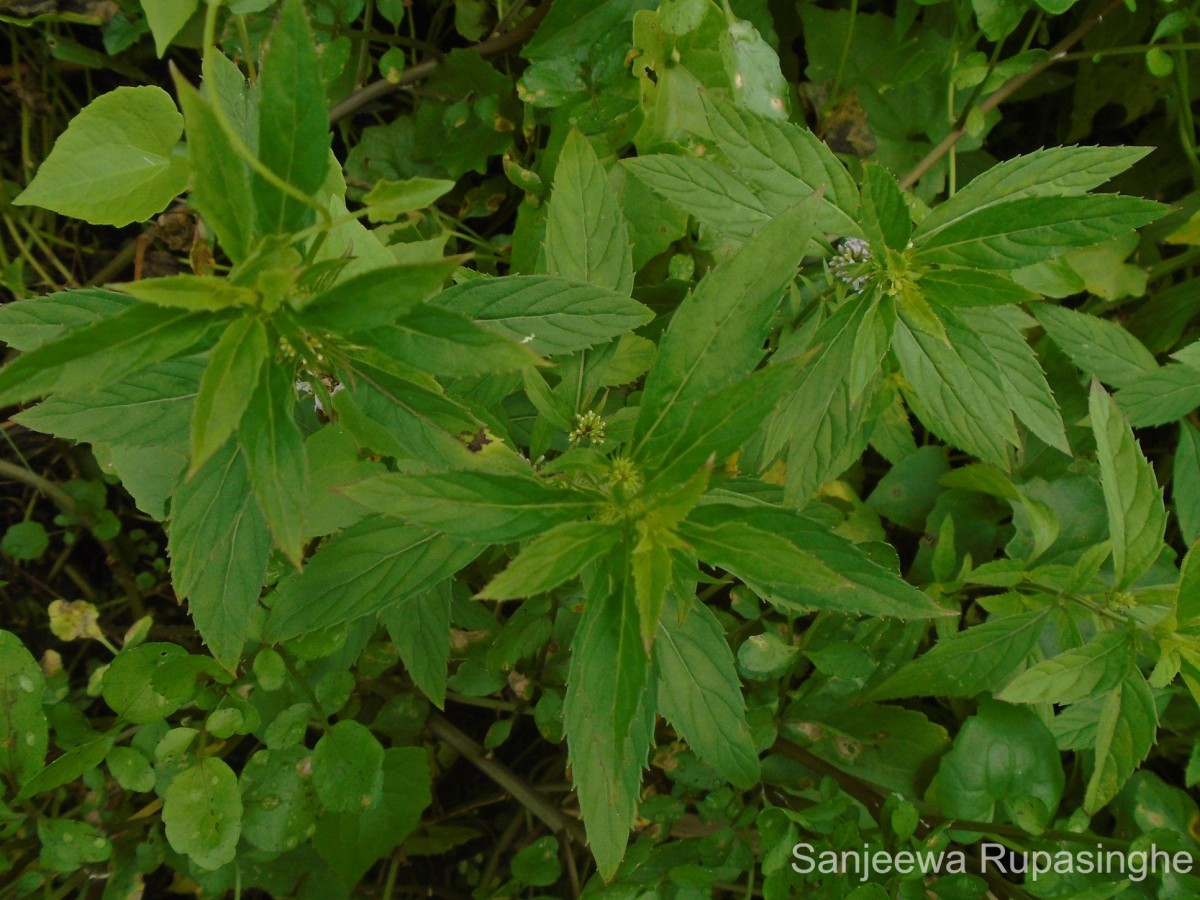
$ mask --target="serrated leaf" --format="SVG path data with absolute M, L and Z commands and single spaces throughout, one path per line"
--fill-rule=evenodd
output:
M 92 390 L 53 397 L 15 416 L 14 420 L 28 428 L 53 434 L 62 438 L 91 443 L 111 443 L 129 447 L 157 447 L 187 439 L 193 408 L 206 361 L 198 357 L 165 361 L 127 378 Z
M 394 323 L 398 318 L 438 294 L 449 275 L 463 261 L 463 257 L 447 257 L 428 262 L 412 263 L 379 268 L 347 278 L 307 301 L 300 311 L 300 320 L 311 329 L 350 335 Z
M 1162 425 L 1181 419 L 1200 405 L 1200 371 L 1189 365 L 1171 363 L 1124 385 L 1114 397 L 1133 427 L 1146 427 Z
M 1058 405 L 1034 352 L 1019 329 L 1019 315 L 1016 320 L 1003 309 L 977 309 L 962 311 L 962 321 L 977 334 L 998 364 L 1010 406 L 1016 416 L 1031 432 L 1048 445 L 1070 455 L 1071 451 Z
M 1102 242 L 1154 221 L 1166 212 L 1166 207 L 1148 200 L 1108 194 L 1092 196 L 1060 197 L 1025 197 L 975 211 L 935 232 L 917 235 L 913 262 L 1007 270 L 1020 268 L 1058 255 L 1069 250 Z
M 634 436 L 640 445 L 648 442 L 659 428 L 678 415 L 677 405 L 685 409 L 705 395 L 734 382 L 753 370 L 763 355 L 762 346 L 780 298 L 794 276 L 814 226 L 812 201 L 800 203 L 771 221 L 731 259 L 713 269 L 674 313 L 645 384 Z
M 544 362 L 530 349 L 482 327 L 451 311 L 422 304 L 390 325 L 381 325 L 359 335 L 355 338 L 385 353 L 389 359 L 446 377 L 491 375 L 532 367 Z
M 650 675 L 650 659 L 641 640 L 626 552 L 616 552 L 594 578 L 572 646 L 564 711 L 569 763 L 590 847 L 602 877 L 611 879 L 623 857 L 628 837 L 636 819 L 642 770 L 652 735 L 652 720 L 645 702 Z
M 504 600 L 523 598 L 548 591 L 579 575 L 590 564 L 608 553 L 619 536 L 619 530 L 611 524 L 589 521 L 578 521 L 560 524 L 533 538 L 512 561 L 478 593 L 481 598 Z
M 513 474 L 461 470 L 417 475 L 385 474 L 358 482 L 342 490 L 345 495 L 368 508 L 433 529 L 481 542 L 499 543 L 531 537 L 557 524 L 588 516 L 598 510 L 597 498 L 578 491 L 552 485 L 533 477 L 522 477 Z
M 718 146 L 738 180 L 748 186 L 769 216 L 777 216 L 802 199 L 818 192 L 822 195 L 815 202 L 816 231 L 842 235 L 856 235 L 862 232 L 858 224 L 859 193 L 847 170 L 824 142 L 807 129 L 787 121 L 760 116 L 710 94 L 702 97 L 707 120 Z
M 587 138 L 577 130 L 572 130 L 565 141 L 557 163 L 546 223 L 545 247 L 547 272 L 572 281 L 591 284 L 628 296 L 633 286 L 633 274 L 630 242 L 625 220 L 604 170 Z
M 235 265 L 247 257 L 252 242 L 254 217 L 245 209 L 244 202 L 250 195 L 250 179 L 248 170 L 221 127 L 210 103 L 174 70 L 173 76 L 179 101 L 186 123 L 189 159 L 192 175 L 192 187 L 188 201 L 214 231 L 221 246 Z M 207 84 L 212 68 L 205 64 L 205 79 Z
M 42 696 L 45 680 L 41 669 L 19 638 L 11 632 L 0 630 L 0 772 L 19 785 L 25 783 L 42 769 L 48 746 L 48 723 L 42 708 Z
M 1088 815 L 1094 815 L 1114 797 L 1148 754 L 1154 743 L 1158 720 L 1153 694 L 1141 673 L 1135 670 L 1129 674 L 1121 684 L 1109 692 L 1101 709 L 1096 729 L 1095 750 L 1096 756 L 1095 767 L 1086 789 L 1083 808 Z
M 1078 368 L 1106 383 L 1120 388 L 1158 370 L 1158 365 L 1154 357 L 1139 340 L 1119 325 L 1098 317 L 1062 307 L 1039 303 L 1034 309 L 1034 313 L 1050 337 Z
M 1113 630 L 1103 632 L 1081 647 L 1071 649 L 1039 663 L 1019 675 L 997 695 L 997 699 L 1011 703 L 1040 703 L 1070 704 L 1101 694 L 1113 688 L 1125 678 L 1133 662 L 1133 648 L 1129 634 L 1123 631 Z
M 897 323 L 893 334 L 892 347 L 907 382 L 906 399 L 925 425 L 950 443 L 1002 468 L 1008 468 L 1008 445 L 1017 446 L 1018 439 L 996 361 L 978 336 L 944 309 L 940 314 L 951 342 L 949 346 L 924 332 L 914 332 L 902 321 Z
M 661 154 L 652 154 L 622 161 L 622 165 L 653 193 L 695 218 L 705 226 L 744 242 L 771 220 L 764 204 L 741 180 L 720 164 L 707 159 Z
M 953 308 L 1006 305 L 1029 302 L 1037 299 L 1037 295 L 999 273 L 972 269 L 943 268 L 931 271 L 920 276 L 918 286 L 930 301 Z
M 1137 581 L 1154 562 L 1162 551 L 1166 517 L 1162 494 L 1152 468 L 1144 456 L 1116 404 L 1097 382 L 1093 381 L 1089 401 L 1090 418 L 1097 445 L 1097 455 L 1113 547 L 1113 559 L 1117 590 L 1125 588 Z
M 923 238 L 934 234 L 985 208 L 1028 197 L 1051 196 L 1072 196 L 1082 194 L 1104 183 L 1126 170 L 1149 153 L 1152 148 L 1071 146 L 1043 149 L 1002 162 L 975 178 L 946 201 L 936 206 L 921 224 L 918 235 Z
M 295 404 L 293 380 L 288 370 L 278 364 L 270 364 L 263 371 L 250 395 L 245 413 L 238 428 L 238 440 L 247 462 L 251 486 L 278 548 L 296 567 L 300 565 L 303 547 L 303 523 L 308 490 L 304 439 L 294 418 Z
M 306 195 L 314 195 L 324 182 L 329 163 L 330 135 L 320 60 L 302 0 L 285 0 L 263 59 L 258 83 L 260 90 L 258 155 L 263 164 L 281 179 Z M 251 184 L 259 231 L 264 234 L 296 232 L 308 225 L 314 217 L 313 207 L 287 195 L 259 175 L 252 174 Z
M 271 611 L 264 630 L 270 640 L 280 641 L 329 628 L 373 614 L 407 596 L 425 591 L 471 562 L 480 552 L 483 546 L 375 515 L 332 537 L 308 562 L 303 572 L 286 577 L 272 596 Z
M 246 462 L 234 441 L 230 440 L 207 461 L 192 477 L 181 484 L 172 498 L 168 547 L 176 596 L 189 600 L 189 609 L 197 628 L 213 656 L 226 668 L 232 669 L 239 660 L 266 572 L 271 539 L 267 523 L 252 493 Z
M 738 787 L 749 788 L 758 783 L 760 775 L 758 756 L 746 719 L 746 707 L 733 657 L 720 623 L 704 603 L 694 603 L 681 623 L 677 611 L 669 608 L 658 622 L 658 638 L 654 646 L 654 658 L 657 669 L 658 709 L 699 757 L 722 777 Z
M 938 640 L 931 650 L 904 666 L 870 692 L 873 699 L 892 699 L 916 696 L 971 697 L 983 692 L 993 692 L 1026 660 L 1044 630 L 1052 607 L 995 618 Z
M 444 708 L 450 647 L 451 609 L 453 579 L 446 579 L 422 593 L 411 593 L 398 599 L 382 611 L 381 618 L 413 682 L 437 708 Z
M 205 313 L 191 313 L 138 304 L 114 316 L 71 331 L 22 355 L 0 370 L 0 405 L 12 405 L 57 392 L 66 393 L 93 389 L 99 384 L 111 383 L 134 374 L 164 360 L 183 355 L 200 343 L 219 320 Z
M 122 226 L 146 220 L 162 210 L 188 186 L 187 157 L 175 151 L 183 132 L 183 120 L 169 94 L 155 86 L 120 87 L 95 99 L 73 118 L 27 188 L 11 202 L 19 206 L 39 206 L 98 225 Z
M 616 338 L 649 321 L 654 316 L 645 306 L 629 298 L 603 288 L 575 283 L 546 274 L 499 278 L 477 278 L 451 288 L 434 299 L 434 305 L 457 312 L 472 319 L 478 324 L 546 356 L 572 353 Z
M 258 317 L 248 316 L 236 320 L 227 326 L 212 353 L 199 383 L 191 425 L 191 471 L 195 472 L 219 449 L 236 430 L 251 401 L 261 370 L 268 360 L 268 339 L 265 327 Z
M 243 809 L 236 777 L 227 763 L 216 757 L 204 757 L 175 775 L 166 791 L 162 812 L 167 840 L 176 852 L 187 855 L 198 868 L 212 870 L 232 862 L 240 834 Z
M 888 249 L 903 252 L 907 247 L 912 231 L 912 220 L 902 192 L 893 175 L 881 165 L 869 162 L 864 164 L 861 208 L 862 224 L 876 256 L 883 256 Z
M 1180 423 L 1180 434 L 1173 465 L 1172 494 L 1174 509 L 1184 540 L 1191 546 L 1200 536 L 1200 431 L 1188 421 Z
M 700 559 L 731 571 L 762 595 L 792 610 L 826 609 L 903 619 L 939 617 L 952 614 L 894 574 L 873 562 L 851 542 L 790 511 L 768 507 L 732 507 L 721 504 L 705 504 L 698 507 L 680 527 L 679 535 L 694 547 Z
M 0 306 L 0 339 L 12 349 L 27 352 L 60 337 L 66 332 L 113 318 L 136 303 L 128 296 L 107 290 L 85 288 L 55 293 L 26 300 L 11 301 Z

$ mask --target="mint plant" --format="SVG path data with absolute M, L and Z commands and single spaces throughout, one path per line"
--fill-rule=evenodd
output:
M 142 603 L 157 576 L 148 562 L 125 594 L 48 606 L 52 634 L 87 648 L 71 666 L 40 637 L 0 630 L 0 885 L 18 895 L 65 895 L 104 873 L 104 897 L 135 894 L 166 869 L 204 895 L 346 896 L 434 884 L 483 896 L 1117 896 L 1104 873 L 1055 872 L 1020 889 L 988 869 L 981 838 L 1019 848 L 1195 851 L 1196 703 L 1200 701 L 1200 486 L 1190 280 L 1169 284 L 1195 252 L 1147 263 L 1164 241 L 1195 245 L 1192 220 L 1135 193 L 1151 147 L 1064 144 L 993 158 L 983 151 L 998 105 L 1051 64 L 1030 42 L 1056 4 L 1039 11 L 1021 53 L 1002 56 L 1026 9 L 948 4 L 885 14 L 704 0 L 431 4 L 222 1 L 122 4 L 122 28 L 149 34 L 158 56 L 171 55 L 170 84 L 113 87 L 80 110 L 10 206 L 120 227 L 184 208 L 197 224 L 185 271 L 63 290 L 0 305 L 0 338 L 19 353 L 0 370 L 0 400 L 20 428 L 88 446 L 99 470 L 165 531 L 171 595 L 186 605 L 187 637 L 163 626 L 171 607 Z M 814 850 L 959 851 L 970 865 L 935 877 L 882 872 L 861 883 L 789 865 L 799 842 Z M 819 118 L 874 131 L 866 161 L 806 126 L 782 37 L 803 27 L 809 79 L 831 91 Z M 28 514 L 5 531 L 0 551 L 23 567 L 51 554 L 58 538 Z M 134 539 L 110 511 L 101 497 L 62 525 L 105 542 Z M 1152 77 L 1168 77 L 1188 51 L 1163 49 L 1189 27 L 1164 17 L 1144 53 Z M 507 820 L 471 818 L 488 800 L 455 792 L 456 763 L 514 802 Z M 473 46 L 409 65 L 416 26 L 450 27 Z M 354 115 L 394 89 L 428 79 L 409 113 L 363 126 Z M 889 104 L 927 109 L 947 98 L 919 135 L 901 135 Z M 1154 883 L 1164 897 L 1200 891 L 1195 876 L 1168 872 Z M 893 95 L 880 90 L 871 56 L 898 63 Z M 7 462 L 0 472 L 41 489 L 43 479 Z M 124 601 L 136 615 L 123 635 L 112 629 Z M 1089 13 L 1066 49 L 1102 21 Z

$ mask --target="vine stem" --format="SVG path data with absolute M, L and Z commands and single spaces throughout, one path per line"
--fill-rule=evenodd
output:
M 566 815 L 538 791 L 497 761 L 488 757 L 479 745 L 440 714 L 432 712 L 426 723 L 434 736 L 450 746 L 485 775 L 516 799 L 560 837 L 566 836 L 582 847 L 587 841 L 580 823 Z
M 351 115 L 366 105 L 393 92 L 430 76 L 440 66 L 440 60 L 433 59 L 421 62 L 406 68 L 395 81 L 379 79 L 354 92 L 330 110 L 331 124 Z M 554 0 L 545 0 L 528 17 L 509 31 L 489 38 L 474 45 L 470 48 L 483 57 L 496 55 L 522 43 L 532 35 L 549 11 Z
M 1123 4 L 1125 0 L 1110 0 L 1099 12 L 1072 31 L 1050 50 L 1048 59 L 1035 65 L 1025 72 L 1011 78 L 977 107 L 980 113 L 986 115 L 1051 66 L 1068 58 L 1068 51 L 1085 37 L 1107 16 Z M 938 144 L 901 179 L 900 186 L 904 189 L 910 189 L 951 150 L 966 133 L 969 108 L 963 111 L 954 127 Z

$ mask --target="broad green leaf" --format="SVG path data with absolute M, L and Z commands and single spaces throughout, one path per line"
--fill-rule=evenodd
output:
M 1094 815 L 1114 798 L 1147 755 L 1154 744 L 1158 723 L 1158 717 L 1153 695 L 1141 672 L 1134 669 L 1120 685 L 1109 692 L 1102 707 L 1096 729 L 1095 751 L 1096 755 L 1095 767 L 1086 789 L 1083 808 L 1089 815 Z
M 67 439 L 91 443 L 110 443 L 130 447 L 156 447 L 188 440 L 193 408 L 206 362 L 201 356 L 164 361 L 122 380 L 87 391 L 55 396 L 13 418 L 26 427 Z
M 450 646 L 452 579 L 445 579 L 430 589 L 398 598 L 396 602 L 383 610 L 381 618 L 414 684 L 439 708 L 444 707 Z
M 630 554 L 630 567 L 634 588 L 634 599 L 638 614 L 639 632 L 648 654 L 651 649 L 668 593 L 672 586 L 674 564 L 671 551 L 685 546 L 671 530 L 651 516 L 644 518 L 636 523 L 637 540 Z
M 647 469 L 652 474 L 648 486 L 655 489 L 684 483 L 712 457 L 719 464 L 739 449 L 760 426 L 780 400 L 786 387 L 797 378 L 797 367 L 785 364 L 766 368 L 709 395 L 693 399 L 690 407 L 678 404 L 665 424 L 638 447 L 636 458 L 644 461 Z
M 368 218 L 373 222 L 390 222 L 411 211 L 425 209 L 454 188 L 457 183 L 448 180 L 423 177 L 413 177 L 402 181 L 380 180 L 363 196 L 363 202 L 368 208 Z
M 646 696 L 650 678 L 650 661 L 641 639 L 626 552 L 617 551 L 594 577 L 572 645 L 564 712 L 570 766 L 590 847 L 602 877 L 611 879 L 624 855 L 629 834 L 636 821 L 641 775 L 652 736 L 652 716 L 647 716 Z
M 327 728 L 315 747 L 312 757 L 312 782 L 322 806 L 330 812 L 348 812 L 376 805 L 382 800 L 384 748 L 367 727 L 354 720 L 342 720 Z
M 937 799 L 944 813 L 951 817 L 987 822 L 997 821 L 997 806 L 1011 811 L 1014 804 L 1030 798 L 1040 801 L 1042 808 L 1041 825 L 1048 825 L 1061 800 L 1065 781 L 1060 755 L 1052 734 L 1032 711 L 984 698 L 976 714 L 967 719 L 955 740 L 953 748 L 940 762 L 936 783 Z
M 254 215 L 244 204 L 250 193 L 250 179 L 247 167 L 222 129 L 210 103 L 183 78 L 177 72 L 173 73 L 178 98 L 186 123 L 189 159 L 192 176 L 192 187 L 188 200 L 190 206 L 200 213 L 214 232 L 223 250 L 235 264 L 245 259 L 249 253 L 253 237 Z M 209 81 L 210 66 L 206 66 L 205 81 Z M 174 0 L 160 0 L 166 5 Z
M 874 254 L 881 257 L 889 249 L 902 252 L 907 248 L 912 230 L 911 216 L 902 192 L 893 175 L 880 164 L 864 163 L 861 212 L 864 230 L 871 242 Z
M 1007 305 L 1029 302 L 1037 299 L 1037 295 L 999 273 L 972 269 L 943 268 L 931 271 L 920 276 L 918 286 L 928 299 L 943 306 L 954 308 Z
M 432 800 L 428 759 L 424 747 L 389 747 L 384 751 L 382 797 L 379 803 L 349 812 L 326 814 L 319 819 L 313 842 L 317 851 L 346 887 L 351 888 L 364 876 L 375 862 L 386 857 L 415 830 L 425 809 Z
M 432 304 L 465 315 L 480 325 L 516 342 L 527 345 L 538 354 L 549 356 L 571 353 L 617 338 L 652 319 L 652 313 L 643 305 L 629 298 L 603 288 L 575 283 L 546 274 L 498 278 L 477 278 L 451 288 L 434 299 Z
M 186 651 L 178 645 L 166 643 L 147 643 L 123 650 L 108 667 L 102 680 L 102 693 L 105 701 L 126 723 L 145 724 L 162 720 L 176 711 L 185 699 L 187 695 L 161 690 L 154 682 L 154 677 L 165 664 L 188 657 Z
M 534 36 L 521 51 L 525 59 L 534 60 L 567 57 L 583 53 L 600 37 L 621 26 L 636 10 L 656 7 L 659 0 L 562 0 L 554 5 Z
M 41 206 L 65 216 L 82 219 L 93 224 L 121 226 L 146 220 L 163 210 L 188 185 L 187 157 L 176 150 L 183 131 L 183 120 L 169 94 L 155 86 L 120 87 L 95 99 L 73 118 L 27 188 L 11 202 L 17 206 Z
M 122 747 L 116 746 L 108 751 L 105 762 L 114 779 L 124 790 L 140 793 L 153 791 L 156 781 L 155 773 L 146 755 L 131 747 Z
M 1115 398 L 1132 427 L 1145 427 L 1162 425 L 1181 419 L 1200 405 L 1200 370 L 1188 365 L 1170 363 L 1154 371 L 1126 384 L 1117 393 Z
M 340 625 L 375 613 L 410 596 L 424 592 L 472 561 L 482 546 L 377 516 L 368 518 L 329 539 L 308 562 L 303 572 L 287 576 L 271 597 L 271 613 L 264 630 L 270 640 L 281 641 Z
M 546 225 L 545 247 L 547 272 L 572 281 L 591 284 L 628 295 L 634 286 L 630 241 L 624 217 L 609 184 L 608 177 L 588 139 L 579 130 L 572 130 L 564 144 L 557 163 Z
M 283 853 L 304 841 L 318 818 L 319 809 L 312 783 L 311 751 L 302 746 L 258 751 L 244 765 L 239 777 L 239 787 L 243 803 L 242 838 L 253 847 L 269 853 Z
M 347 335 L 370 330 L 393 323 L 401 316 L 438 294 L 450 273 L 464 260 L 460 257 L 446 257 L 432 262 L 405 264 L 380 268 L 348 278 L 308 300 L 301 310 L 300 319 L 307 327 Z
M 522 477 L 514 474 L 463 470 L 418 475 L 386 474 L 361 481 L 344 489 L 346 495 L 370 509 L 439 531 L 480 542 L 499 543 L 531 537 L 555 525 L 588 516 L 598 510 L 597 497 L 574 490 L 551 485 L 534 477 Z
M 961 312 L 962 320 L 980 339 L 998 365 L 1011 409 L 1022 423 L 1043 442 L 1069 455 L 1071 451 L 1058 405 L 1034 352 L 1020 331 L 1023 315 L 1011 316 L 1012 310 L 996 309 L 968 309 Z
M 195 624 L 211 653 L 224 667 L 232 669 L 240 658 L 264 579 L 271 546 L 270 530 L 250 487 L 247 463 L 234 441 L 230 440 L 191 477 L 180 485 L 172 500 L 168 547 L 172 565 L 172 575 L 177 596 L 187 599 Z
M 640 11 L 634 18 L 631 58 L 640 89 L 641 125 L 633 139 L 639 153 L 646 153 L 660 144 L 671 142 L 683 143 L 693 134 L 703 134 L 706 121 L 702 97 L 710 91 L 730 92 L 732 86 L 721 51 L 727 25 L 723 11 L 713 2 L 698 4 L 700 14 L 690 21 L 671 23 L 669 7 L 661 6 L 656 12 Z
M 708 94 L 702 97 L 707 121 L 717 144 L 738 181 L 748 187 L 769 216 L 777 216 L 802 199 L 819 192 L 821 196 L 815 200 L 816 231 L 843 235 L 861 234 L 858 218 L 859 192 L 848 172 L 826 144 L 805 128 L 784 120 L 764 117 Z
M 1007 445 L 1017 446 L 1018 440 L 1000 370 L 994 357 L 980 338 L 945 309 L 940 314 L 950 341 L 949 345 L 923 332 L 911 330 L 903 321 L 897 323 L 891 345 L 907 382 L 905 395 L 910 405 L 925 425 L 948 442 L 1004 469 L 1008 467 Z
M 1166 208 L 1154 202 L 1130 197 L 1107 194 L 1094 196 L 1056 197 L 1029 197 L 1013 200 L 974 212 L 936 232 L 917 235 L 914 261 L 924 264 L 960 265 L 988 269 L 1010 270 L 1023 267 L 1058 255 L 1068 250 L 1099 243 L 1150 223 L 1163 215 Z
M 52 393 L 67 393 L 93 389 L 98 385 L 113 383 L 162 361 L 183 355 L 201 343 L 218 320 L 206 313 L 191 313 L 139 304 L 109 318 L 75 330 L 22 355 L 0 371 L 0 405 L 17 404 Z
M 199 383 L 191 425 L 191 471 L 195 472 L 221 447 L 236 430 L 248 408 L 262 369 L 269 357 L 267 332 L 259 317 L 247 316 L 236 320 L 227 326 L 211 355 Z
M 196 11 L 200 0 L 140 0 L 143 9 L 154 40 L 157 56 L 161 58 L 174 38 Z
M 175 775 L 166 791 L 162 812 L 167 839 L 174 851 L 186 855 L 201 869 L 216 869 L 233 861 L 241 832 L 243 808 L 235 774 L 226 762 L 216 757 L 204 757 Z
M 938 640 L 931 650 L 901 668 L 871 692 L 873 699 L 891 699 L 916 696 L 971 697 L 984 692 L 993 692 L 1027 659 L 1045 628 L 1052 606 L 1041 609 L 995 618 Z
M 734 99 L 739 106 L 763 117 L 787 121 L 789 86 L 781 71 L 779 58 L 774 49 L 762 37 L 751 22 L 730 19 L 720 42 L 720 50 Z
M 295 404 L 293 381 L 288 369 L 273 363 L 265 368 L 250 395 L 246 411 L 238 427 L 238 441 L 244 452 L 251 485 L 277 546 L 294 565 L 300 566 L 304 542 L 302 530 L 308 490 L 304 439 L 294 418 Z
M 758 783 L 760 776 L 758 756 L 746 719 L 746 708 L 732 654 L 719 621 L 703 603 L 695 602 L 681 624 L 677 610 L 668 609 L 659 622 L 654 657 L 658 675 L 658 709 L 696 754 L 722 777 L 738 787 L 749 788 Z
M 127 296 L 108 290 L 85 288 L 61 292 L 27 300 L 13 301 L 0 305 L 0 339 L 12 349 L 28 352 L 59 337 L 65 332 L 94 324 L 99 321 L 112 318 L 136 303 Z
M 1185 626 L 1200 617 L 1200 551 L 1194 541 L 1185 556 L 1181 568 L 1176 605 L 1176 616 L 1179 623 Z
M 444 377 L 493 375 L 538 365 L 542 360 L 529 348 L 480 326 L 468 319 L 449 310 L 423 304 L 403 315 L 394 324 L 377 326 L 356 336 L 356 340 L 366 343 L 385 353 L 390 359 Z
M 110 859 L 113 852 L 113 846 L 107 837 L 94 825 L 85 821 L 39 817 L 36 823 L 37 835 L 41 848 L 37 863 L 46 871 L 64 874 L 74 872 L 86 865 L 100 863 Z
M 1048 304 L 1039 304 L 1032 310 L 1049 336 L 1077 367 L 1110 385 L 1121 388 L 1159 370 L 1154 357 L 1139 340 L 1122 327 L 1099 317 Z
M 0 773 L 19 785 L 26 782 L 43 768 L 48 744 L 48 724 L 42 709 L 42 694 L 45 680 L 41 669 L 18 637 L 7 631 L 0 630 Z
M 634 435 L 640 445 L 648 442 L 680 405 L 686 409 L 701 398 L 740 379 L 754 369 L 764 353 L 762 348 L 778 303 L 794 277 L 814 226 L 812 202 L 802 202 L 775 218 L 742 247 L 733 258 L 713 269 L 674 313 L 662 339 L 654 366 L 647 376 Z
M 702 225 L 744 242 L 771 220 L 764 204 L 740 179 L 718 163 L 707 159 L 661 154 L 652 154 L 622 161 L 622 166 L 656 195 L 697 219 Z
M 259 106 L 259 157 L 265 166 L 281 179 L 308 196 L 315 194 L 325 180 L 330 148 L 329 123 L 321 74 L 321 62 L 302 0 L 285 0 L 264 56 L 258 83 L 261 94 Z M 251 179 L 259 231 L 265 234 L 296 232 L 309 224 L 314 214 L 311 207 L 284 193 L 256 173 Z
M 1129 168 L 1149 153 L 1151 148 L 1070 146 L 1044 149 L 1002 162 L 977 177 L 946 201 L 935 207 L 922 223 L 918 233 L 921 238 L 932 235 L 986 208 L 1027 197 L 1080 195 L 1106 182 Z
M 1020 674 L 998 694 L 998 699 L 1011 703 L 1041 703 L 1070 704 L 1107 692 L 1122 682 L 1132 667 L 1134 647 L 1127 632 L 1119 630 L 1103 632 L 1081 647 L 1071 649 L 1045 660 Z
M 1093 381 L 1089 402 L 1090 418 L 1097 445 L 1097 455 L 1107 511 L 1117 589 L 1125 588 L 1137 581 L 1154 562 L 1162 551 L 1166 517 L 1161 489 L 1158 485 L 1152 468 L 1142 453 L 1127 423 L 1113 400 L 1097 382 Z
M 481 598 L 500 600 L 519 599 L 548 591 L 577 576 L 590 564 L 606 554 L 611 549 L 620 533 L 612 524 L 589 521 L 577 521 L 560 524 L 534 537 L 512 561 L 478 593 Z
M 1184 540 L 1191 546 L 1200 536 L 1200 433 L 1195 426 L 1186 420 L 1180 423 L 1180 434 L 1173 465 L 1172 494 L 1174 509 Z
M 766 506 L 735 507 L 717 503 L 700 505 L 680 527 L 680 534 L 705 562 L 727 569 L 769 598 L 789 609 L 827 609 L 903 619 L 939 617 L 953 614 L 891 572 L 874 562 L 852 543 L 794 512 Z

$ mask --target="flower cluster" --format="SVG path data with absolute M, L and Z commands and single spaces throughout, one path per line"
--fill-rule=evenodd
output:
M 569 434 L 569 441 L 571 445 L 577 444 L 587 437 L 593 445 L 598 446 L 604 444 L 605 434 L 605 427 L 602 417 L 594 411 L 590 410 L 584 414 L 575 414 L 575 427 Z
M 856 291 L 861 291 L 869 276 L 862 265 L 870 260 L 872 256 L 869 244 L 863 239 L 852 237 L 842 240 L 838 246 L 838 253 L 829 260 L 829 265 L 838 279 L 849 285 Z

